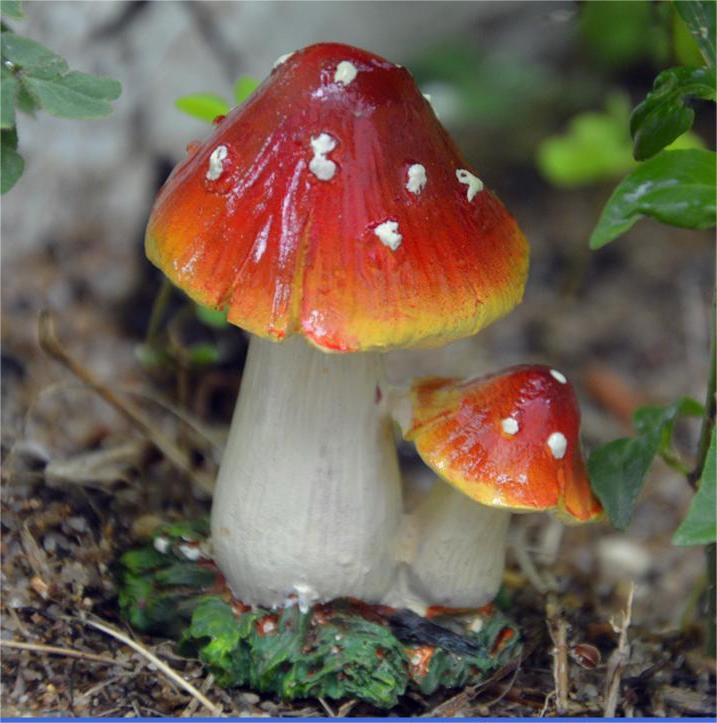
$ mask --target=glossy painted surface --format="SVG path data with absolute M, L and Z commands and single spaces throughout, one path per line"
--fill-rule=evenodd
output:
M 563 518 L 585 521 L 599 517 L 602 511 L 599 501 L 592 495 L 579 441 L 580 410 L 571 384 L 556 379 L 548 367 L 524 365 L 511 368 L 498 374 L 463 382 L 457 380 L 432 378 L 415 381 L 413 388 L 413 422 L 405 437 L 414 441 L 422 458 L 438 474 L 468 496 L 485 505 L 525 511 L 557 509 Z M 554 433 L 561 433 L 567 442 L 564 456 L 558 459 L 547 440 Z M 514 418 L 518 428 L 513 434 L 505 432 L 503 422 Z
M 207 141 L 190 147 L 187 159 L 178 165 L 157 198 L 147 230 L 146 247 L 149 258 L 194 299 L 213 308 L 227 308 L 229 320 L 253 333 L 278 340 L 299 332 L 320 348 L 337 351 L 378 350 L 403 346 L 434 345 L 472 334 L 512 308 L 522 297 L 528 262 L 528 245 L 513 218 L 491 192 L 483 189 L 469 202 L 466 188 L 455 173 L 468 167 L 406 70 L 367 52 L 337 44 L 319 44 L 297 52 L 275 68 L 253 96 L 219 123 Z M 328 181 L 309 169 L 322 132 L 335 139 L 335 147 L 322 156 L 337 167 Z M 408 189 L 408 169 L 417 163 L 425 167 L 426 183 L 418 193 Z M 375 230 L 387 221 L 396 221 L 401 243 L 385 244 Z M 338 64 L 348 60 L 359 71 L 347 85 L 334 79 Z M 221 173 L 214 181 L 207 178 L 213 152 L 212 178 L 221 156 Z M 329 175 L 326 164 L 314 166 Z

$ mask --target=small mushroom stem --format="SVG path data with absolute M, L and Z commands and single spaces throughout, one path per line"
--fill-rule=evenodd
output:
M 394 544 L 400 519 L 400 479 L 390 420 L 377 390 L 384 372 L 380 353 L 327 354 L 315 349 L 298 336 L 279 344 L 252 337 L 239 396 L 218 478 L 212 509 L 212 539 L 216 560 L 234 594 L 247 603 L 269 606 L 282 604 L 293 593 L 305 604 L 353 595 L 370 602 L 382 600 L 395 574 Z
M 405 556 L 394 585 L 386 599 L 387 604 L 399 607 L 408 607 L 419 612 L 432 605 L 452 607 L 479 607 L 493 600 L 500 586 L 504 569 L 506 540 L 511 512 L 492 508 L 476 503 L 449 485 L 439 480 L 411 516 L 405 521 L 403 547 Z

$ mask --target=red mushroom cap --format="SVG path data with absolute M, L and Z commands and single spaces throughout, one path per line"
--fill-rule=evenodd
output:
M 228 320 L 255 334 L 279 340 L 299 332 L 320 348 L 337 351 L 379 350 L 395 347 L 439 344 L 474 333 L 509 310 L 520 300 L 527 272 L 528 246 L 514 219 L 469 168 L 406 70 L 364 50 L 336 44 L 317 44 L 284 58 L 250 99 L 220 122 L 210 137 L 177 166 L 157 197 L 146 234 L 147 256 L 193 299 L 213 308 L 227 309 Z
M 507 508 L 517 511 L 557 510 L 563 518 L 582 522 L 598 518 L 602 512 L 601 504 L 592 493 L 580 447 L 579 434 L 580 414 L 574 390 L 561 373 L 544 366 L 523 365 L 511 368 L 500 373 L 468 381 L 432 378 L 415 381 L 412 389 L 413 419 L 405 437 L 414 441 L 420 455 L 437 474 L 473 499 L 485 505 Z

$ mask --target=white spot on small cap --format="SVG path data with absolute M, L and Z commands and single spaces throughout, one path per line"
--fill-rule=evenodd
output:
M 274 63 L 272 68 L 276 68 L 278 67 L 287 61 L 290 57 L 294 55 L 294 52 L 289 52 L 278 57 Z
M 516 434 L 519 430 L 519 426 L 518 421 L 511 417 L 509 417 L 502 420 L 501 423 L 502 430 L 507 434 L 512 435 Z
M 336 141 L 332 136 L 327 133 L 321 133 L 319 136 L 311 138 L 311 144 L 314 155 L 309 164 L 309 169 L 319 180 L 326 181 L 330 180 L 334 176 L 337 167 L 335 163 L 327 158 L 327 154 L 334 150 L 336 146 Z
M 393 220 L 389 220 L 380 224 L 374 229 L 374 233 L 384 245 L 395 251 L 401 244 L 403 236 L 398 231 L 398 222 Z
M 432 98 L 431 94 L 427 93 L 422 93 L 422 95 L 426 101 L 430 104 L 432 104 Z
M 220 177 L 223 171 L 223 163 L 226 159 L 228 155 L 228 148 L 224 145 L 218 145 L 212 152 L 209 158 L 208 167 L 206 174 L 207 180 L 214 181 Z
M 482 190 L 484 186 L 482 181 L 472 173 L 465 169 L 458 169 L 456 172 L 456 177 L 460 183 L 467 185 L 467 198 L 469 202 L 472 201 L 476 194 Z
M 345 86 L 350 84 L 355 78 L 358 72 L 358 70 L 354 64 L 349 61 L 341 61 L 337 66 L 334 76 L 334 81 L 337 83 Z
M 567 448 L 567 441 L 565 436 L 559 432 L 554 432 L 548 437 L 547 442 L 552 454 L 555 459 L 562 459 L 565 455 Z
M 426 168 L 421 164 L 413 164 L 408 169 L 408 179 L 406 185 L 406 189 L 410 192 L 416 195 L 419 195 L 427 183 Z
M 565 376 L 561 372 L 551 368 L 550 372 L 551 376 L 555 379 L 561 384 L 566 384 L 567 380 Z

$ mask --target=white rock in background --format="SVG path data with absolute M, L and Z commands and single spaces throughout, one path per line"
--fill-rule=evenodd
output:
M 600 539 L 597 544 L 597 557 L 600 568 L 602 581 L 613 581 L 638 580 L 644 577 L 650 572 L 652 565 L 652 557 L 648 549 L 639 542 L 624 535 L 613 535 Z
M 532 28 L 545 12 L 531 3 L 511 4 L 510 9 L 501 3 L 294 3 L 147 3 L 117 32 L 97 33 L 110 26 L 130 6 L 127 2 L 79 3 L 62 0 L 51 3 L 27 3 L 25 20 L 14 25 L 21 32 L 44 43 L 67 58 L 74 69 L 113 76 L 123 83 L 123 93 L 110 117 L 96 121 L 67 121 L 39 113 L 36 120 L 20 116 L 20 149 L 26 160 L 26 171 L 17 188 L 3 198 L 3 260 L 13 260 L 49 241 L 73 238 L 82 227 L 90 228 L 93 242 L 137 255 L 136 242 L 146 218 L 154 191 L 155 160 L 161 156 L 176 161 L 182 158 L 187 141 L 208 135 L 210 127 L 175 110 L 174 102 L 178 96 L 197 91 L 217 92 L 230 99 L 233 81 L 243 73 L 263 79 L 278 55 L 327 38 L 364 47 L 402 63 L 425 48 L 491 20 L 492 32 L 481 40 L 482 47 L 506 50 L 505 35 L 509 45 L 528 55 L 538 54 L 562 27 L 535 40 Z M 110 295 L 114 298 L 125 282 L 118 278 Z

